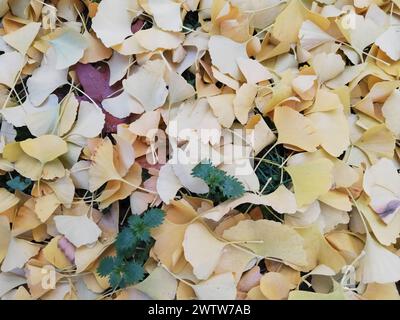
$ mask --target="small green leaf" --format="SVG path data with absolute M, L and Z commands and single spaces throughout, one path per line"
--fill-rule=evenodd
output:
M 32 182 L 30 179 L 26 178 L 22 179 L 21 176 L 18 176 L 6 182 L 7 186 L 14 190 L 18 190 L 22 192 L 29 187 L 32 183 Z
M 126 228 L 125 227 L 118 235 L 115 244 L 117 252 L 121 253 L 125 255 L 126 253 L 130 251 L 136 246 L 136 241 L 137 243 L 135 236 L 130 229 Z
M 120 272 L 119 271 L 116 271 L 112 272 L 109 278 L 109 280 L 111 287 L 116 288 L 119 286 L 121 286 L 122 278 L 122 276 Z
M 219 169 L 214 166 L 209 162 L 204 162 L 197 165 L 192 171 L 192 176 L 203 179 L 206 182 L 210 189 L 209 195 L 215 202 L 223 201 L 228 199 L 237 198 L 243 195 L 245 191 L 243 184 L 239 181 L 235 177 L 227 175 L 224 171 Z
M 143 219 L 144 223 L 150 228 L 154 228 L 160 226 L 162 223 L 164 219 L 165 215 L 163 211 L 160 209 L 154 208 L 149 210 L 144 214 Z
M 106 257 L 101 260 L 97 270 L 97 272 L 100 276 L 105 277 L 109 276 L 113 271 L 115 267 L 115 262 L 114 257 L 109 256 L 107 257 Z
M 138 240 L 145 241 L 149 241 L 150 239 L 150 231 L 149 229 L 141 217 L 137 216 L 131 216 L 128 221 L 129 226 L 134 235 Z
M 144 278 L 144 268 L 138 263 L 134 261 L 131 261 L 126 264 L 124 276 L 125 284 L 127 285 L 131 285 L 136 283 L 140 281 Z

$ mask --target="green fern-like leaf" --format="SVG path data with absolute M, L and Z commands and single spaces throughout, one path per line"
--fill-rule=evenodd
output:
M 148 226 L 150 228 L 155 228 L 161 225 L 164 219 L 165 215 L 163 211 L 159 209 L 155 208 L 148 210 L 147 213 L 143 216 L 143 220 L 147 227 Z
M 128 221 L 128 225 L 121 230 L 117 237 L 115 244 L 117 256 L 113 257 L 106 257 L 102 259 L 97 270 L 98 274 L 103 277 L 108 277 L 111 286 L 114 288 L 120 287 L 121 288 L 134 284 L 140 281 L 144 278 L 145 273 L 143 265 L 148 258 L 152 244 L 151 229 L 160 225 L 163 221 L 165 215 L 163 211 L 159 209 L 149 209 L 143 216 L 135 215 L 129 217 Z
M 209 198 L 213 199 L 215 203 L 222 201 L 229 199 L 237 198 L 243 195 L 245 191 L 243 184 L 234 177 L 227 174 L 222 170 L 218 169 L 209 162 L 204 162 L 197 165 L 192 171 L 192 176 L 199 178 L 205 181 L 209 187 L 210 191 L 209 194 Z

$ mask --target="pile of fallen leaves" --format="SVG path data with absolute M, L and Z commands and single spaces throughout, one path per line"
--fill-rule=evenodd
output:
M 8 299 L 400 299 L 396 284 L 400 279 L 400 89 L 400 0 L 0 0 L 0 298 Z

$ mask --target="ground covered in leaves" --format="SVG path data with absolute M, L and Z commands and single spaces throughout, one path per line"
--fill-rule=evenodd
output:
M 400 279 L 400 147 L 400 0 L 0 0 L 0 299 L 332 299 L 399 299 L 397 284 Z

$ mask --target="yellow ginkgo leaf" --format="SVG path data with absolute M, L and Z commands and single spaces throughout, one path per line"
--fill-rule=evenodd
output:
M 161 266 L 153 270 L 150 274 L 145 280 L 134 286 L 134 287 L 147 295 L 151 298 L 157 300 L 173 300 L 175 297 L 178 283 L 176 279 Z
M 0 188 L 0 213 L 2 213 L 13 207 L 18 204 L 20 200 L 13 194 L 8 191 L 4 188 Z
M 18 268 L 22 268 L 29 259 L 37 254 L 40 250 L 40 246 L 33 244 L 30 242 L 25 240 L 19 239 L 12 237 L 9 243 L 8 249 L 7 253 L 1 266 L 1 271 L 8 272 L 14 269 Z
M 2 38 L 8 44 L 20 52 L 20 53 L 25 54 L 28 50 L 34 40 L 40 29 L 41 24 L 36 22 L 30 22 L 16 31 L 9 33 Z
M 216 35 L 211 37 L 209 43 L 209 50 L 211 57 L 213 65 L 218 68 L 219 71 L 225 74 L 231 75 L 234 79 L 239 80 L 241 76 L 240 70 L 237 61 L 238 58 L 248 58 L 245 44 L 238 43 L 230 39 L 220 35 Z
M 395 143 L 395 138 L 392 132 L 387 128 L 385 124 L 381 124 L 373 127 L 364 132 L 364 133 L 361 137 L 354 145 L 361 149 L 367 155 L 369 159 L 372 163 L 376 163 L 380 157 L 384 157 L 392 159 L 394 155 Z
M 335 78 L 345 70 L 345 63 L 340 55 L 331 53 L 329 54 L 321 53 L 314 56 L 312 60 L 311 64 L 317 74 L 319 79 L 322 83 L 330 80 Z M 329 64 L 329 68 L 325 67 Z
M 303 239 L 295 230 L 290 227 L 274 221 L 266 220 L 260 220 L 254 221 L 250 220 L 246 220 L 240 222 L 235 226 L 225 231 L 223 235 L 224 238 L 230 241 L 243 241 L 242 247 L 243 246 L 251 250 L 259 256 L 274 258 L 283 260 L 285 262 L 301 266 L 306 264 L 306 253 L 304 247 L 304 243 Z
M 370 283 L 363 294 L 362 297 L 368 300 L 400 300 L 400 296 L 395 283 L 380 284 L 376 283 Z
M 25 61 L 24 56 L 20 53 L 15 51 L 13 52 L 6 52 L 0 56 L 0 67 L 2 71 L 0 75 L 0 84 L 3 84 L 11 88 L 13 87 L 17 76 L 22 69 Z
M 45 135 L 38 138 L 32 139 L 28 139 L 20 142 L 21 149 L 28 155 L 35 159 L 39 160 L 43 164 L 50 162 L 56 159 L 67 152 L 68 150 L 66 142 L 57 136 L 53 135 Z
M 349 128 L 348 121 L 344 113 L 343 108 L 338 109 L 326 112 L 316 112 L 311 114 L 306 117 L 311 120 L 321 140 L 321 147 L 334 157 L 338 157 L 350 146 L 349 132 Z
M 62 250 L 58 247 L 58 241 L 60 240 L 61 236 L 56 236 L 51 240 L 43 250 L 42 252 L 46 260 L 54 266 L 59 269 L 65 269 L 71 266 L 71 263 L 64 254 Z
M 278 131 L 278 143 L 283 144 L 287 144 L 311 152 L 316 151 L 316 148 L 321 144 L 321 139 L 312 121 L 296 111 L 288 107 L 276 107 L 274 114 L 274 121 Z
M 155 72 L 151 67 L 151 62 L 142 67 L 138 68 L 134 71 L 130 77 L 123 81 L 123 85 L 125 90 L 142 104 L 146 111 L 152 111 L 162 106 L 165 102 L 168 94 L 167 85 L 161 74 L 159 72 Z
M 67 29 L 56 38 L 49 41 L 55 50 L 56 54 L 56 69 L 61 70 L 66 69 L 75 64 L 83 57 L 85 49 L 87 48 L 88 44 L 85 38 L 78 32 L 72 29 Z
M 357 201 L 358 208 L 367 221 L 369 226 L 376 238 L 381 244 L 385 246 L 389 246 L 395 243 L 399 235 L 400 225 L 400 214 L 396 214 L 392 221 L 388 224 L 384 223 L 378 214 L 374 212 L 368 204 L 369 200 L 364 193 Z
M 254 100 L 257 94 L 257 88 L 255 85 L 247 84 L 243 84 L 236 93 L 236 97 L 233 101 L 234 112 L 236 117 L 242 125 L 248 123 L 248 117 L 249 113 L 253 106 Z
M 183 243 L 184 252 L 186 260 L 193 266 L 193 272 L 196 277 L 201 280 L 207 280 L 213 272 L 222 254 L 222 250 L 227 244 L 216 239 L 204 225 L 200 223 L 195 223 L 188 226 L 185 232 L 185 235 Z
M 372 209 L 377 213 L 386 224 L 390 223 L 399 211 L 400 207 L 400 176 L 393 161 L 385 158 L 382 158 L 374 165 L 366 169 L 364 176 L 363 185 L 364 190 L 371 200 L 369 204 Z
M 148 7 L 153 15 L 156 25 L 160 28 L 166 31 L 181 31 L 183 25 L 181 15 L 181 4 L 177 2 L 170 0 L 148 0 L 147 3 Z
M 92 192 L 100 188 L 102 185 L 111 180 L 120 180 L 121 178 L 114 165 L 113 158 L 113 145 L 109 139 L 105 139 L 100 146 L 98 146 L 92 159 L 92 163 L 89 169 L 89 187 Z
M 387 99 L 382 107 L 382 113 L 385 119 L 386 124 L 387 126 L 392 132 L 396 137 L 398 140 L 400 137 L 400 125 L 398 120 L 400 117 L 400 108 L 398 107 L 400 103 L 400 90 L 396 89 L 397 90 L 394 90 L 390 97 Z
M 364 250 L 365 254 L 360 263 L 360 268 L 362 273 L 361 282 L 364 283 L 376 283 L 383 284 L 396 282 L 400 280 L 400 257 L 380 244 L 368 234 L 367 235 L 366 244 Z M 386 270 L 383 273 L 382 270 Z
M 138 31 L 135 35 L 135 38 L 138 42 L 141 47 L 147 50 L 152 51 L 159 49 L 164 49 L 166 50 L 171 49 L 175 49 L 182 43 L 184 39 L 184 35 L 182 33 L 174 32 L 167 32 L 159 29 L 155 27 L 152 28 Z
M 279 40 L 280 42 L 295 43 L 297 42 L 299 33 L 304 21 L 308 20 L 312 22 L 324 30 L 328 28 L 330 24 L 329 20 L 325 18 L 320 15 L 309 10 L 304 6 L 302 2 L 294 0 L 291 0 L 287 6 L 279 15 L 276 19 L 274 25 L 272 32 L 273 37 Z M 289 20 L 291 25 L 289 29 L 288 24 Z
M 281 274 L 277 272 L 269 272 L 264 274 L 260 281 L 260 289 L 264 296 L 269 300 L 280 300 L 287 299 L 292 286 L 286 277 Z
M 183 256 L 183 246 L 182 246 L 187 225 L 185 224 L 176 224 L 166 219 L 162 225 L 156 229 L 152 230 L 152 236 L 156 241 L 153 248 L 154 253 L 159 260 L 170 270 L 174 272 L 180 272 L 179 263 Z
M 92 27 L 96 34 L 102 41 L 106 47 L 110 47 L 122 43 L 126 37 L 132 34 L 131 28 L 132 20 L 142 12 L 136 1 L 124 0 L 105 0 L 100 3 L 98 7 L 97 12 L 93 19 Z
M 237 294 L 236 285 L 234 277 L 232 273 L 226 273 L 222 274 L 216 275 L 207 280 L 200 282 L 192 287 L 196 295 L 199 300 L 234 300 Z
M 60 202 L 56 195 L 52 193 L 36 199 L 35 210 L 35 212 L 40 220 L 44 223 L 53 214 L 60 204 Z
M 314 201 L 320 196 L 326 193 L 331 189 L 333 182 L 333 163 L 326 159 L 320 159 L 312 161 L 301 164 L 288 166 L 286 170 L 292 178 L 297 204 L 300 207 L 311 204 Z
M 96 35 L 93 31 L 84 31 L 83 38 L 87 44 L 83 57 L 79 61 L 84 64 L 97 62 L 103 60 L 109 59 L 113 53 L 112 49 L 106 47 Z
M 230 128 L 235 120 L 235 116 L 233 102 L 236 96 L 235 94 L 224 94 L 220 95 L 211 96 L 207 98 L 209 104 L 214 114 L 218 119 L 219 123 L 226 128 Z
M 78 248 L 84 245 L 95 243 L 101 234 L 101 230 L 92 220 L 85 216 L 75 216 L 59 215 L 54 217 L 54 220 L 57 230 L 67 238 L 74 246 Z
M 342 255 L 328 243 L 324 236 L 316 225 L 306 228 L 302 228 L 296 229 L 297 231 L 303 238 L 306 255 L 307 262 L 303 269 L 292 266 L 292 267 L 301 271 L 308 272 L 314 268 L 319 265 L 324 265 L 328 267 L 337 273 L 346 265 L 346 261 Z

